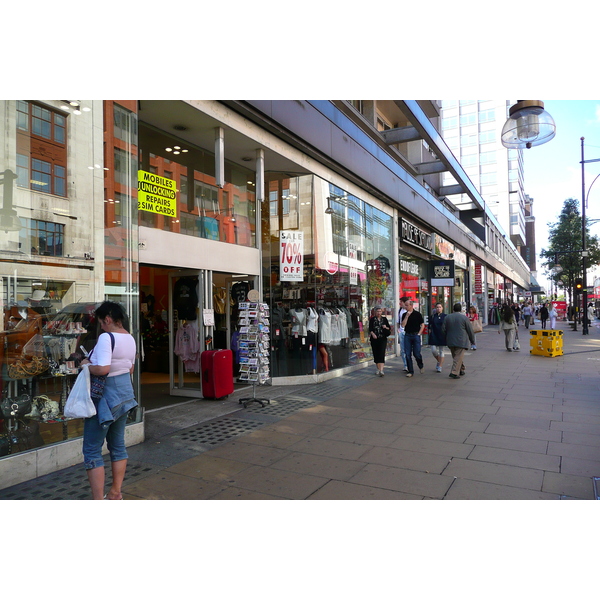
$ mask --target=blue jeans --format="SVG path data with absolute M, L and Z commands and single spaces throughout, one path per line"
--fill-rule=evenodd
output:
M 417 334 L 413 334 L 405 333 L 404 338 L 404 350 L 406 363 L 409 373 L 414 374 L 414 367 L 412 358 L 413 354 L 420 370 L 424 365 L 421 353 L 421 337 Z
M 110 458 L 111 462 L 127 459 L 128 456 L 125 445 L 125 429 L 128 413 L 125 413 L 115 421 L 111 423 L 107 429 L 100 426 L 97 415 L 84 420 L 83 447 L 84 465 L 87 470 L 99 467 L 104 466 L 104 460 L 102 456 L 102 449 L 105 439 L 110 453 Z
M 404 344 L 405 333 L 401 330 L 399 330 L 399 343 L 402 361 L 403 361 L 403 367 L 405 368 L 407 367 L 405 355 Z

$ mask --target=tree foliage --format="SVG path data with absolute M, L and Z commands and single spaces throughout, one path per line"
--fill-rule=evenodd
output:
M 558 219 L 555 223 L 548 223 L 549 231 L 549 248 L 541 250 L 540 255 L 543 265 L 549 272 L 548 276 L 559 286 L 568 291 L 571 298 L 575 279 L 582 276 L 582 220 L 579 208 L 579 202 L 575 199 L 571 198 L 564 201 L 563 207 Z M 586 266 L 590 267 L 600 263 L 600 242 L 597 236 L 590 236 L 589 227 L 586 223 L 586 249 L 589 253 Z M 559 265 L 563 270 L 556 274 L 551 270 Z

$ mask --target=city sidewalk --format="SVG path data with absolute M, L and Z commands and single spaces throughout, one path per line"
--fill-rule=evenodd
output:
M 563 324 L 563 356 L 553 358 L 530 355 L 529 333 L 522 324 L 519 329 L 521 352 L 506 352 L 503 335 L 493 325 L 477 336 L 477 351 L 468 351 L 465 361 L 467 374 L 456 381 L 448 377 L 451 357 L 447 351 L 443 373 L 437 373 L 429 347 L 422 348 L 426 372 L 406 379 L 399 357 L 387 361 L 385 378 L 375 377 L 375 365 L 320 384 L 307 386 L 260 388 L 272 403 L 263 408 L 253 403 L 245 409 L 231 397 L 219 416 L 209 421 L 198 421 L 199 404 L 191 403 L 147 415 L 147 441 L 130 449 L 130 467 L 123 489 L 125 499 L 491 499 L 598 499 L 600 468 L 600 321 L 595 321 L 587 337 Z M 44 487 L 39 480 L 0 491 L 0 499 L 27 498 Z M 64 476 L 86 485 L 83 469 L 79 466 L 64 470 Z

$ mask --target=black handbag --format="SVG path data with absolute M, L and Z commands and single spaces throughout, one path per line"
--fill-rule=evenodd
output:
M 5 398 L 0 405 L 1 413 L 4 419 L 19 418 L 31 412 L 32 408 L 32 401 L 30 396 L 26 394 L 23 394 L 16 398 Z
M 96 405 L 102 397 L 107 377 L 107 375 L 94 375 L 90 373 L 90 395 L 93 402 Z M 114 351 L 115 340 L 112 333 L 108 332 L 111 339 L 111 351 Z M 88 358 L 91 358 L 93 351 L 92 349 Z

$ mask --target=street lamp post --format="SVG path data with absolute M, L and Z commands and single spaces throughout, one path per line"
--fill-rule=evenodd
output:
M 587 262 L 588 252 L 586 248 L 586 223 L 585 210 L 587 202 L 587 196 L 593 185 L 600 175 L 593 180 L 587 195 L 585 188 L 585 164 L 591 162 L 599 162 L 600 159 L 593 159 L 585 160 L 584 155 L 584 137 L 581 137 L 581 158 L 582 180 L 582 271 L 582 299 L 583 303 L 582 310 L 583 325 L 582 330 L 583 335 L 589 335 L 587 320 Z

